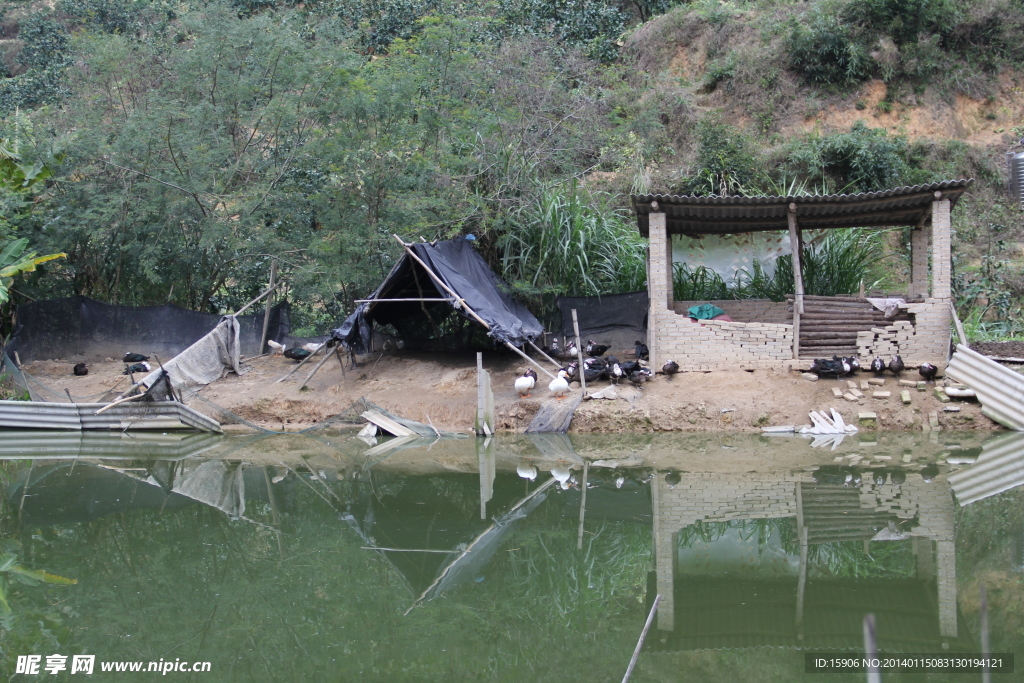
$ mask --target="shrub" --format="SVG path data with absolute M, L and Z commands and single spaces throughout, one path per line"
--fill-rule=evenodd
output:
M 805 16 L 805 24 L 793 22 L 786 44 L 792 67 L 803 74 L 808 80 L 823 86 L 833 88 L 846 88 L 868 78 L 873 71 L 873 63 L 869 54 L 867 38 L 854 25 L 844 22 L 840 15 L 824 6 L 820 6 Z
M 925 33 L 949 33 L 959 22 L 959 13 L 956 3 L 952 0 L 854 0 L 847 5 L 842 13 L 846 22 L 863 25 L 865 28 L 888 34 L 898 46 L 918 42 L 920 36 Z
M 754 181 L 758 174 L 758 161 L 750 150 L 748 142 L 738 130 L 722 122 L 718 117 L 705 117 L 697 126 L 698 148 L 696 169 L 680 181 L 674 189 L 677 193 L 695 195 L 718 195 L 723 196 L 751 194 Z

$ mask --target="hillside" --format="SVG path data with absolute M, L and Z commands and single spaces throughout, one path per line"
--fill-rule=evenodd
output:
M 1004 155 L 1024 134 L 1024 5 L 1018 0 L 822 0 L 800 3 L 641 0 L 497 3 L 339 0 L 297 3 L 262 0 L 180 3 L 159 0 L 61 0 L 7 3 L 0 19 L 0 137 L 9 160 L 0 187 L 0 242 L 25 236 L 39 253 L 66 252 L 68 257 L 18 282 L 13 301 L 76 294 L 136 305 L 170 302 L 200 310 L 231 309 L 259 292 L 276 257 L 302 333 L 316 333 L 335 323 L 386 274 L 397 252 L 390 233 L 432 239 L 472 233 L 483 255 L 541 317 L 549 315 L 554 295 L 630 291 L 644 287 L 644 247 L 628 210 L 629 193 L 752 194 L 867 191 L 956 177 L 977 179 L 954 215 L 956 303 L 973 337 L 994 339 L 1020 337 L 1024 283 L 1021 210 L 1007 200 Z M 896 287 L 906 280 L 907 235 L 898 231 L 850 242 L 877 254 L 868 282 Z M 683 271 L 677 284 L 693 298 L 711 298 L 712 291 Z M 433 336 L 451 334 L 453 324 L 441 321 Z

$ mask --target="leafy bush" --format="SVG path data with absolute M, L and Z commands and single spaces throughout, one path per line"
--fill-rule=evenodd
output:
M 20 108 L 36 106 L 58 100 L 66 94 L 63 70 L 72 62 L 68 45 L 69 36 L 64 28 L 45 13 L 38 12 L 30 15 L 20 24 L 18 38 L 24 42 L 16 61 L 28 70 L 14 77 L 0 81 L 0 115 Z
M 843 13 L 845 22 L 863 25 L 867 28 L 888 34 L 898 46 L 917 42 L 923 33 L 947 33 L 959 22 L 959 10 L 954 0 L 854 0 L 845 7 Z
M 829 6 L 819 5 L 805 16 L 802 24 L 794 20 L 787 38 L 786 44 L 792 67 L 803 74 L 808 80 L 827 88 L 847 88 L 868 78 L 873 70 L 873 63 L 869 53 L 867 37 L 855 25 L 845 22 L 839 13 Z
M 750 150 L 748 142 L 738 130 L 722 122 L 719 118 L 713 116 L 702 119 L 697 127 L 698 148 L 696 169 L 680 181 L 674 189 L 676 193 L 694 195 L 713 195 L 726 196 L 751 194 L 755 192 L 753 184 L 758 175 L 758 161 Z
M 910 163 L 911 150 L 905 138 L 898 136 L 889 136 L 885 130 L 868 128 L 864 122 L 858 121 L 845 133 L 838 133 L 819 137 L 815 136 L 791 144 L 785 163 L 789 170 L 813 182 L 820 182 L 830 190 L 867 192 L 928 181 L 931 175 Z
M 506 34 L 510 36 L 525 35 L 550 37 L 563 44 L 572 47 L 585 47 L 592 58 L 605 63 L 613 62 L 618 56 L 618 39 L 626 27 L 628 15 L 613 3 L 587 0 L 499 0 L 498 8 L 504 22 Z

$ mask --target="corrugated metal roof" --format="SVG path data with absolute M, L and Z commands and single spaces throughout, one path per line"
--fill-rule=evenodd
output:
M 795 203 L 800 229 L 823 229 L 853 227 L 918 227 L 929 215 L 937 191 L 954 206 L 965 190 L 973 183 L 973 179 L 961 179 L 859 194 L 740 197 L 657 195 L 636 195 L 631 198 L 641 234 L 648 237 L 648 214 L 664 211 L 669 234 L 723 234 L 788 229 L 788 206 Z

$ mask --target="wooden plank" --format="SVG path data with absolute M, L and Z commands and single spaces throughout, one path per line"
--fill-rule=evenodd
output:
M 791 253 L 794 276 L 795 296 L 793 306 L 793 345 L 792 356 L 795 360 L 800 358 L 801 337 L 800 333 L 801 315 L 804 311 L 804 290 L 800 255 L 801 247 L 800 237 L 796 214 L 796 203 L 791 203 L 788 208 L 787 215 L 791 247 Z
M 395 436 L 417 436 L 416 432 L 394 421 L 375 410 L 368 410 L 361 414 L 361 417 L 374 424 L 385 431 Z

